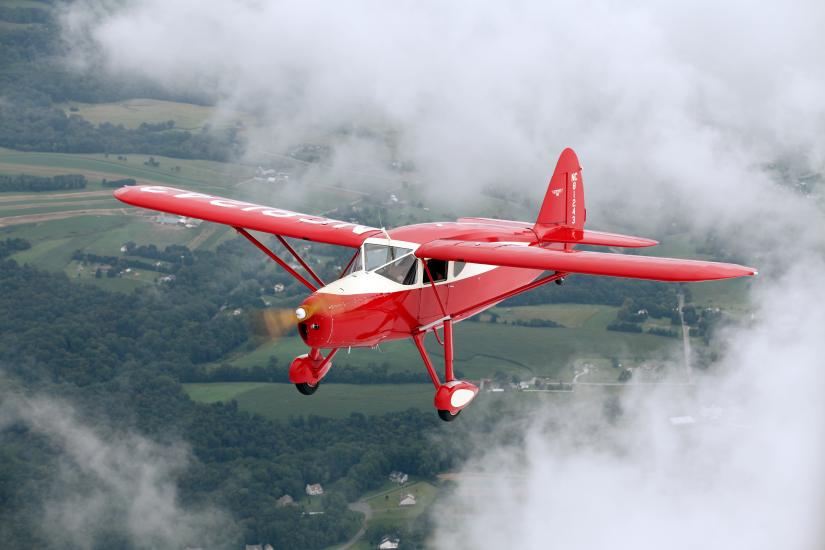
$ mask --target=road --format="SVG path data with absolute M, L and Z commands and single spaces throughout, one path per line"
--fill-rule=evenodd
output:
M 348 505 L 348 509 L 364 514 L 364 518 L 361 526 L 357 533 L 347 542 L 345 544 L 338 548 L 338 550 L 347 550 L 356 544 L 366 532 L 368 523 L 372 516 L 372 511 L 369 505 L 364 501 L 360 500 Z
M 692 368 L 690 362 L 690 356 L 691 352 L 690 345 L 690 339 L 689 328 L 685 323 L 683 311 L 684 301 L 684 296 L 680 286 L 678 293 L 678 307 L 682 330 L 684 361 L 685 372 L 687 377 L 688 383 L 692 383 Z

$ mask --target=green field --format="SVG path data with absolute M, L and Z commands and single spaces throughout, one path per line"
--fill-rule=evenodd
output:
M 117 160 L 117 154 L 79 154 L 23 152 L 0 148 L 0 173 L 9 174 L 28 174 L 50 176 L 59 174 L 74 173 L 85 174 L 90 183 L 86 190 L 102 189 L 99 183 L 101 179 L 135 178 L 140 183 L 192 187 L 213 192 L 226 189 L 249 178 L 255 171 L 249 166 L 202 160 L 179 159 L 159 156 L 153 156 L 160 166 L 149 166 L 145 164 L 149 159 L 150 155 L 125 154 L 125 160 Z
M 727 310 L 741 313 L 747 309 L 748 294 L 752 281 L 749 277 L 729 280 L 713 281 L 689 284 L 693 299 L 693 304 L 704 307 L 718 307 Z
M 323 384 L 313 396 L 306 396 L 299 393 L 292 384 L 232 382 L 234 383 L 185 384 L 184 388 L 190 397 L 197 401 L 210 402 L 236 400 L 240 409 L 271 419 L 283 419 L 295 416 L 315 415 L 333 417 L 346 417 L 354 411 L 369 415 L 415 408 L 426 410 L 432 407 L 433 386 L 429 384 L 369 385 L 335 384 Z
M 383 522 L 391 522 L 396 523 L 413 519 L 425 511 L 434 502 L 439 489 L 431 483 L 420 481 L 407 484 L 401 487 L 395 487 L 364 499 L 374 513 L 370 523 Z M 416 501 L 415 505 L 402 507 L 398 505 L 400 501 L 407 494 L 413 495 Z
M 523 319 L 538 318 L 550 319 L 564 324 L 570 328 L 536 328 L 481 322 L 462 322 L 455 326 L 455 368 L 467 378 L 474 379 L 492 376 L 497 370 L 521 377 L 544 376 L 568 381 L 573 377 L 572 361 L 586 361 L 600 367 L 609 366 L 611 358 L 616 357 L 628 366 L 658 353 L 666 356 L 679 342 L 673 339 L 652 335 L 607 331 L 606 327 L 615 317 L 617 308 L 605 306 L 566 304 L 539 306 L 525 306 L 496 309 L 504 316 Z M 370 363 L 388 363 L 390 372 L 407 371 L 424 372 L 418 352 L 409 340 L 383 343 L 379 349 L 352 349 L 349 353 L 345 350 L 336 356 L 335 363 L 366 367 Z M 228 361 L 236 366 L 249 367 L 267 364 L 270 357 L 276 357 L 281 365 L 288 364 L 295 356 L 307 352 L 303 343 L 296 335 L 268 343 L 252 351 L 240 354 Z M 433 337 L 428 336 L 427 347 L 437 367 L 443 359 L 442 350 Z
M 72 102 L 59 105 L 67 115 L 78 115 L 96 125 L 107 122 L 129 128 L 136 128 L 143 123 L 163 123 L 170 120 L 174 121 L 176 129 L 187 130 L 198 130 L 208 123 L 216 127 L 234 126 L 238 124 L 247 125 L 254 123 L 253 117 L 236 113 L 223 113 L 213 107 L 192 104 L 151 99 L 130 99 L 111 103 L 90 103 Z

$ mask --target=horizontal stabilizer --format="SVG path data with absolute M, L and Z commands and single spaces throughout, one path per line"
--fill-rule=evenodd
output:
M 754 275 L 757 271 L 752 268 L 734 264 L 667 258 L 583 251 L 566 251 L 545 249 L 537 246 L 528 246 L 523 243 L 477 242 L 446 240 L 435 240 L 420 246 L 414 254 L 420 258 L 448 260 L 502 266 L 544 270 L 560 272 L 623 277 L 675 282 L 690 282 L 723 279 Z
M 612 233 L 588 230 L 576 229 L 564 226 L 551 227 L 538 236 L 542 242 L 552 242 L 602 246 L 609 246 L 631 248 L 638 248 L 658 245 L 657 241 L 645 238 Z

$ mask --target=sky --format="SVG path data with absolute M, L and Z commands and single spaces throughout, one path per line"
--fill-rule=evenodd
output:
M 505 185 L 539 201 L 561 149 L 576 148 L 584 168 L 589 228 L 660 233 L 676 222 L 689 226 L 695 235 L 718 234 L 737 255 L 761 271 L 750 296 L 753 318 L 724 332 L 725 351 L 691 397 L 678 404 L 688 414 L 721 409 L 722 417 L 679 431 L 664 418 L 673 403 L 656 395 L 628 393 L 621 404 L 626 413 L 616 425 L 593 427 L 597 413 L 586 408 L 558 423 L 556 410 L 538 410 L 520 430 L 519 443 L 479 444 L 466 472 L 492 472 L 481 499 L 473 482 L 459 483 L 448 514 L 437 524 L 436 547 L 612 548 L 812 548 L 821 545 L 823 435 L 822 371 L 825 288 L 825 217 L 820 189 L 812 196 L 801 192 L 796 176 L 825 170 L 825 4 L 816 1 L 768 2 L 557 2 L 291 2 L 160 0 L 109 3 L 79 0 L 63 13 L 63 30 L 72 45 L 66 62 L 100 67 L 113 75 L 138 74 L 174 90 L 201 90 L 215 97 L 222 112 L 251 109 L 262 126 L 250 132 L 250 151 L 282 152 L 295 143 L 323 139 L 333 145 L 333 161 L 320 176 L 349 181 L 354 168 L 383 172 L 391 159 L 410 160 L 430 189 L 430 200 L 454 203 L 459 210 L 488 185 Z M 341 128 L 367 128 L 387 138 L 375 139 Z M 784 177 L 768 166 L 791 167 Z M 522 484 L 500 472 L 522 474 Z

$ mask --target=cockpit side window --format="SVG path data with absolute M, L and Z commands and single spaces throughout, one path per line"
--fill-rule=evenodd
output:
M 426 260 L 426 265 L 432 277 L 433 282 L 440 282 L 447 279 L 447 261 L 443 260 L 429 259 L 431 260 Z M 425 284 L 429 284 L 431 281 L 425 268 L 424 275 Z

